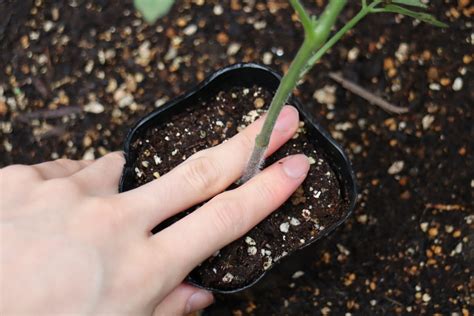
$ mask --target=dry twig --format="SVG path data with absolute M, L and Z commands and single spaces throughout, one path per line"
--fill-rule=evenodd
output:
M 464 211 L 465 209 L 466 208 L 462 205 L 456 204 L 442 204 L 438 203 L 432 204 L 433 203 L 428 203 L 424 206 L 429 209 L 436 209 L 442 211 Z
M 78 106 L 65 106 L 55 109 L 42 109 L 31 112 L 21 113 L 16 116 L 15 119 L 22 122 L 26 123 L 33 119 L 50 119 L 62 117 L 68 115 L 81 113 L 82 109 Z
M 346 89 L 351 92 L 361 97 L 371 103 L 375 105 L 392 114 L 394 113 L 397 114 L 407 113 L 409 110 L 406 108 L 396 106 L 390 103 L 378 96 L 358 85 L 353 82 L 343 78 L 341 74 L 336 72 L 332 72 L 328 74 L 330 78 L 339 83 Z

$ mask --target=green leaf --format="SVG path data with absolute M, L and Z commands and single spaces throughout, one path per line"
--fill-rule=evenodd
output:
M 384 12 L 389 12 L 396 13 L 412 17 L 426 23 L 431 24 L 435 26 L 442 27 L 448 27 L 448 25 L 436 19 L 433 15 L 426 13 L 413 11 L 400 6 L 396 5 L 389 4 L 384 7 Z M 401 1 L 403 0 L 399 0 L 397 1 Z
M 158 19 L 167 14 L 171 8 L 175 0 L 134 0 L 134 4 L 136 9 L 142 14 L 144 19 L 149 23 L 154 23 Z
M 392 3 L 396 3 L 402 5 L 418 7 L 423 8 L 427 8 L 429 7 L 425 4 L 420 1 L 422 0 L 392 0 Z

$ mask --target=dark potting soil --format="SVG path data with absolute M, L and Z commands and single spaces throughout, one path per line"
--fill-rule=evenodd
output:
M 237 289 L 249 284 L 282 258 L 316 238 L 341 219 L 345 213 L 348 204 L 344 197 L 344 188 L 340 188 L 337 177 L 322 152 L 311 142 L 304 122 L 300 120 L 300 125 L 294 137 L 269 158 L 265 165 L 269 165 L 282 158 L 291 154 L 304 153 L 308 156 L 311 165 L 308 177 L 287 202 L 240 239 L 225 247 L 209 258 L 193 271 L 191 275 L 195 281 L 205 286 L 225 290 Z M 261 87 L 235 87 L 226 89 L 209 98 L 203 99 L 195 106 L 172 116 L 168 122 L 148 129 L 144 137 L 136 140 L 132 145 L 132 150 L 136 152 L 138 157 L 134 164 L 136 187 L 160 177 L 198 151 L 214 146 L 231 137 L 257 119 L 265 110 L 271 102 L 272 94 Z M 193 211 L 196 207 L 169 220 L 164 226 L 168 225 Z M 156 230 L 164 228 L 159 226 Z

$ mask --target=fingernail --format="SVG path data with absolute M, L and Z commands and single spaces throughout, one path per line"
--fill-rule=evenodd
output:
M 294 107 L 290 106 L 285 106 L 281 112 L 279 116 L 275 125 L 275 129 L 281 132 L 286 132 L 295 127 L 297 123 L 298 119 L 298 113 L 296 109 Z
M 300 154 L 302 155 L 297 155 L 289 157 L 285 160 L 283 162 L 283 169 L 287 176 L 294 179 L 298 179 L 306 175 L 309 169 L 309 163 L 308 158 L 304 155 Z
M 186 304 L 186 307 L 185 312 L 188 313 L 202 309 L 206 307 L 212 303 L 213 301 L 213 297 L 211 293 L 207 291 L 203 290 L 199 290 L 199 291 L 193 294 L 188 300 Z

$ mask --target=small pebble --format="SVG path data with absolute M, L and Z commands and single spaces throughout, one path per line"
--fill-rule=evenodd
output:
M 190 36 L 195 34 L 198 28 L 195 24 L 190 24 L 190 25 L 186 27 L 183 31 L 183 32 L 186 36 Z
M 265 52 L 263 55 L 263 62 L 265 65 L 269 65 L 271 64 L 273 59 L 273 55 L 269 52 Z
M 84 160 L 94 160 L 95 158 L 95 153 L 94 155 L 95 149 L 93 148 L 88 148 L 90 149 L 86 150 L 82 158 Z
M 286 233 L 289 231 L 290 224 L 287 222 L 285 222 L 281 224 L 279 228 L 281 232 Z
M 166 97 L 162 97 L 164 98 L 161 98 L 155 101 L 155 107 L 159 107 L 163 105 L 167 102 L 168 98 Z
M 438 234 L 438 229 L 435 227 L 433 227 L 428 230 L 428 235 L 433 238 L 437 236 Z
M 442 88 L 441 87 L 439 84 L 435 83 L 431 83 L 429 86 L 430 90 L 437 91 L 438 91 Z
M 335 130 L 342 131 L 346 131 L 352 128 L 353 126 L 354 125 L 350 122 L 343 122 L 335 125 Z
M 145 41 L 139 46 L 138 51 L 138 56 L 137 60 L 136 60 L 139 65 L 146 66 L 150 63 L 152 55 L 152 53 L 150 47 L 151 43 L 149 41 Z M 129 83 L 129 87 L 131 85 L 137 85 L 135 81 Z M 103 58 L 105 61 L 105 56 Z
M 160 164 L 162 162 L 161 158 L 156 155 L 154 155 L 153 158 L 156 165 Z
M 459 242 L 456 246 L 454 250 L 455 253 L 460 254 L 462 252 L 463 246 L 462 242 Z
M 296 218 L 292 217 L 290 221 L 290 224 L 293 226 L 298 226 L 302 223 Z
M 267 24 L 266 21 L 258 21 L 253 24 L 253 25 L 256 30 L 261 30 L 265 28 L 266 28 Z
M 121 108 L 127 107 L 131 105 L 134 101 L 134 99 L 132 95 L 130 94 L 125 94 L 118 102 L 118 106 Z
M 265 257 L 266 259 L 266 261 L 264 261 L 263 268 L 265 270 L 269 269 L 271 267 L 272 263 L 272 258 L 270 257 Z
M 104 106 L 100 103 L 95 101 L 91 101 L 93 102 L 90 102 L 84 106 L 84 111 L 89 113 L 98 114 L 104 112 Z
M 236 43 L 231 43 L 228 48 L 227 50 L 227 54 L 228 56 L 232 56 L 236 54 L 240 50 L 241 46 L 240 44 Z
M 140 169 L 136 168 L 134 170 L 137 176 L 137 177 L 141 178 L 143 175 L 143 173 Z
M 321 89 L 315 91 L 314 95 L 313 93 L 313 98 L 317 100 L 318 102 L 322 104 L 331 105 L 335 103 L 336 101 L 336 94 L 335 96 L 336 90 L 336 86 L 328 85 L 327 85 Z
M 223 14 L 223 10 L 224 11 L 222 6 L 218 4 L 214 6 L 213 11 L 214 15 L 219 16 Z
M 399 47 L 395 53 L 396 58 L 401 62 L 405 62 L 408 59 L 409 47 L 407 43 L 401 43 L 399 46 Z
M 368 220 L 368 216 L 366 214 L 362 214 L 357 217 L 357 221 L 362 224 L 366 224 Z
M 349 62 L 350 61 L 354 61 L 358 58 L 360 51 L 358 47 L 354 47 L 349 51 L 347 57 Z
M 311 212 L 307 209 L 303 209 L 302 212 L 303 219 L 304 217 L 306 220 L 310 219 Z
M 85 68 L 84 69 L 85 72 L 89 74 L 91 73 L 94 67 L 94 62 L 91 60 L 89 60 L 86 64 Z
M 254 102 L 255 109 L 256 108 L 258 109 L 263 107 L 265 103 L 263 99 L 261 98 L 256 98 Z
M 332 310 L 328 307 L 326 306 L 320 309 L 321 313 L 321 314 L 325 316 L 330 315 L 331 311 Z
M 395 161 L 389 168 L 387 173 L 392 175 L 400 173 L 403 170 L 404 166 L 404 161 Z
M 230 283 L 234 278 L 234 276 L 230 273 L 226 273 L 222 279 L 223 282 L 226 283 Z
M 83 142 L 83 146 L 86 147 L 90 147 L 90 146 L 92 143 L 93 142 L 91 137 L 87 135 L 85 137 L 84 135 Z
M 292 279 L 296 279 L 299 278 L 304 275 L 304 272 L 302 271 L 297 271 L 292 275 Z
M 423 129 L 426 130 L 429 128 L 434 121 L 435 119 L 433 115 L 427 115 L 423 117 L 422 122 Z
M 420 224 L 420 229 L 424 232 L 426 232 L 428 228 L 428 223 L 426 222 L 424 222 Z
M 462 78 L 458 77 L 454 80 L 452 87 L 453 90 L 456 91 L 460 91 L 463 87 L 463 82 Z
M 54 26 L 54 23 L 50 21 L 45 21 L 43 25 L 43 29 L 45 32 L 49 32 Z
M 248 236 L 246 236 L 245 239 L 246 244 L 254 246 L 252 245 L 256 245 L 256 243 L 254 239 Z
M 422 300 L 425 302 L 429 302 L 431 300 L 431 296 L 427 293 L 425 293 L 424 295 L 423 293 Z
M 252 246 L 247 249 L 247 253 L 252 256 L 256 254 L 257 252 L 257 248 L 254 246 Z

